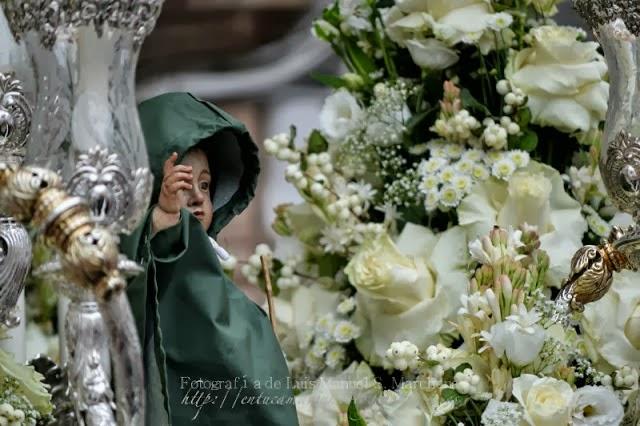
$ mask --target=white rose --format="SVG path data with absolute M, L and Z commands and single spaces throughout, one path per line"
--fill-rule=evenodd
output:
M 532 122 L 544 126 L 552 126 L 563 132 L 571 133 L 575 131 L 587 132 L 598 127 L 600 121 L 604 119 L 607 109 L 609 84 L 603 80 L 607 72 L 607 67 L 602 56 L 597 52 L 598 44 L 594 42 L 582 42 L 577 40 L 581 30 L 573 27 L 543 26 L 531 30 L 532 46 L 521 51 L 512 56 L 506 69 L 506 75 L 513 86 L 522 90 L 528 97 L 528 105 L 532 114 Z
M 574 393 L 573 410 L 572 418 L 574 426 L 615 426 L 620 425 L 624 415 L 624 410 L 617 396 L 609 389 L 603 387 L 587 386 L 579 389 Z
M 346 424 L 347 414 L 347 409 L 353 397 L 360 413 L 368 422 L 375 419 L 367 418 L 366 413 L 373 411 L 382 392 L 382 387 L 376 380 L 369 366 L 364 362 L 359 364 L 354 362 L 345 371 L 337 372 L 327 370 L 315 381 L 313 389 L 306 391 L 296 397 L 296 407 L 298 414 L 298 419 L 301 426 L 334 426 L 338 424 Z
M 556 426 L 567 425 L 570 419 L 573 397 L 573 391 L 571 387 L 568 383 L 549 377 L 540 378 L 534 375 L 525 374 L 513 380 L 513 394 L 518 401 L 524 408 L 525 418 L 531 426 Z
M 586 305 L 582 323 L 587 343 L 608 363 L 617 368 L 640 365 L 640 285 L 640 273 L 624 271 L 614 276 L 612 287 L 606 295 L 599 301 Z
M 531 363 L 536 360 L 545 340 L 545 330 L 537 323 L 540 319 L 540 315 L 533 311 L 527 313 L 526 310 L 516 315 L 509 316 L 505 321 L 493 325 L 488 333 L 483 333 L 486 339 L 493 349 L 497 356 L 506 355 L 510 362 L 519 367 L 523 367 Z
M 466 236 L 461 228 L 455 227 L 437 237 L 428 229 L 414 224 L 407 224 L 395 245 L 386 233 L 362 245 L 345 269 L 351 283 L 358 291 L 356 295 L 357 305 L 353 320 L 362 329 L 362 336 L 355 341 L 358 348 L 371 365 L 382 365 L 388 348 L 394 342 L 408 340 L 420 348 L 437 343 L 439 333 L 448 327 L 447 319 L 456 313 L 459 295 L 466 290 L 466 269 L 467 257 L 461 254 L 466 253 Z
M 345 89 L 340 89 L 326 99 L 320 114 L 320 121 L 323 132 L 332 140 L 337 141 L 345 137 L 360 125 L 360 121 L 364 115 L 363 111 L 355 97 Z
M 456 52 L 448 47 L 442 42 L 431 37 L 430 39 L 418 39 L 406 40 L 406 45 L 410 53 L 412 58 L 417 65 L 423 68 L 434 70 L 443 70 L 453 65 L 458 62 L 459 58 Z
M 569 272 L 570 260 L 576 250 L 582 247 L 582 237 L 587 228 L 587 224 L 582 215 L 580 204 L 565 192 L 562 178 L 556 170 L 549 166 L 532 161 L 528 166 L 515 173 L 508 182 L 493 178 L 475 185 L 473 192 L 463 199 L 457 210 L 460 224 L 468 230 L 470 240 L 486 234 L 496 225 L 503 228 L 514 227 L 526 224 L 537 227 L 537 231 L 540 236 L 541 246 L 550 256 L 550 268 L 547 275 L 550 285 L 559 285 Z
M 408 1 L 397 1 L 396 6 L 407 15 L 399 19 L 395 18 L 390 26 L 390 37 L 397 39 L 402 34 L 408 35 L 423 32 L 428 29 L 439 39 L 443 41 L 449 46 L 453 46 L 461 42 L 474 44 L 478 44 L 483 53 L 490 51 L 495 45 L 495 38 L 491 30 L 495 15 L 492 10 L 490 2 L 485 0 L 464 0 L 460 1 L 442 0 L 420 1 L 410 0 Z

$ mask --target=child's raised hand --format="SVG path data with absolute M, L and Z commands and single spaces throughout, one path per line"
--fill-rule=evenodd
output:
M 163 173 L 163 179 L 158 202 L 158 206 L 165 212 L 171 214 L 175 214 L 179 213 L 182 206 L 179 190 L 192 190 L 192 166 L 176 165 L 175 163 L 179 155 L 175 152 L 164 162 Z

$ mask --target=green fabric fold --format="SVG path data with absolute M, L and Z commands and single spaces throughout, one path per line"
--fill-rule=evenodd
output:
M 121 251 L 144 266 L 146 272 L 131 280 L 127 291 L 143 348 L 146 381 L 147 425 L 298 425 L 287 365 L 266 313 L 246 296 L 224 273 L 208 237 L 214 237 L 236 215 L 244 210 L 254 195 L 259 168 L 257 148 L 243 125 L 213 105 L 182 92 L 160 96 L 140 104 L 140 116 L 155 182 L 153 202 L 157 202 L 164 161 L 173 151 L 182 155 L 194 145 L 205 148 L 216 183 L 214 195 L 214 221 L 206 233 L 200 223 L 188 210 L 182 210 L 180 222 L 175 226 L 152 235 L 150 213 L 135 232 L 122 238 Z

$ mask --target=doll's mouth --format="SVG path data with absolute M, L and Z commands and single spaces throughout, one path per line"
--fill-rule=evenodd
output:
M 197 217 L 195 218 L 202 219 L 204 218 L 204 212 L 199 210 L 198 210 L 194 212 L 193 211 L 193 215 Z

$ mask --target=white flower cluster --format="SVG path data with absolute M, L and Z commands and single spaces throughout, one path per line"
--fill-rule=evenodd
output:
M 291 145 L 291 139 L 289 135 L 284 133 L 281 133 L 265 140 L 264 143 L 265 150 L 271 155 L 282 161 L 286 161 L 293 164 L 300 162 L 301 158 L 300 153 L 295 150 Z
M 292 256 L 287 259 L 283 261 L 283 265 L 279 272 L 279 277 L 276 282 L 278 288 L 282 290 L 289 289 L 297 287 L 301 284 L 301 280 L 300 276 L 296 275 L 295 272 L 297 266 L 301 260 L 301 256 Z
M 15 426 L 21 426 L 25 424 L 25 412 L 19 409 L 14 409 L 14 407 L 8 403 L 0 404 L 0 425 Z
M 502 402 L 491 399 L 482 415 L 481 420 L 483 426 L 519 426 L 523 420 L 524 412 L 522 406 L 516 403 L 506 402 Z
M 417 368 L 419 361 L 419 356 L 418 358 L 419 351 L 416 345 L 408 341 L 403 341 L 401 342 L 393 342 L 386 352 L 385 357 L 385 367 L 392 368 L 400 371 L 404 371 L 408 369 L 413 370 Z
M 261 256 L 265 256 L 271 262 L 270 260 L 273 255 L 272 251 L 268 245 L 264 244 L 257 245 L 254 253 L 249 257 L 248 262 L 241 267 L 241 272 L 244 277 L 251 283 L 255 285 L 258 284 L 260 277 L 262 274 L 262 269 Z
M 625 366 L 615 372 L 615 379 L 613 382 L 616 388 L 626 388 L 637 389 L 639 384 L 638 382 L 639 378 L 639 374 L 638 369 L 627 366 Z
M 520 150 L 506 151 L 491 151 L 487 152 L 477 149 L 464 149 L 461 145 L 435 140 L 427 144 L 430 154 L 429 160 L 423 160 L 418 167 L 418 172 L 421 177 L 421 184 L 420 189 L 425 198 L 425 208 L 429 213 L 439 208 L 444 211 L 457 207 L 465 196 L 470 193 L 474 184 L 487 179 L 492 175 L 497 178 L 507 180 L 516 170 L 527 166 L 530 160 L 529 153 Z
M 454 387 L 457 392 L 462 395 L 468 395 L 475 399 L 489 399 L 484 397 L 484 393 L 480 391 L 479 385 L 480 383 L 480 376 L 471 369 L 467 368 L 460 372 L 455 373 L 454 378 Z
M 586 221 L 590 229 L 593 233 L 599 237 L 606 238 L 609 234 L 611 229 L 611 225 L 601 217 L 599 213 L 595 209 L 588 205 L 583 205 L 582 210 L 586 217 Z
M 506 114 L 511 114 L 515 112 L 519 108 L 525 105 L 527 100 L 526 96 L 522 90 L 516 87 L 513 87 L 508 80 L 501 80 L 497 82 L 496 88 L 497 92 L 504 97 L 504 103 L 506 104 L 503 108 L 503 112 Z
M 326 367 L 333 369 L 341 368 L 346 358 L 346 352 L 344 345 L 359 337 L 361 333 L 360 328 L 347 318 L 346 314 L 337 314 L 330 312 L 319 318 L 315 323 L 307 336 L 308 340 L 309 349 L 304 358 L 304 364 L 312 374 L 317 374 Z M 345 302 L 351 300 L 345 298 Z M 347 310 L 344 306 L 342 311 Z
M 472 144 L 475 140 L 473 132 L 481 127 L 481 125 L 476 118 L 471 115 L 468 110 L 463 109 L 450 116 L 442 116 L 436 120 L 435 124 L 431 128 L 431 130 L 446 140 L 452 142 L 460 143 L 467 142 Z
M 384 146 L 395 145 L 401 143 L 403 135 L 406 130 L 406 124 L 411 117 L 411 113 L 407 105 L 407 100 L 414 90 L 406 81 L 401 81 L 391 84 L 387 82 L 376 84 L 374 88 L 374 97 L 370 105 L 365 112 L 363 122 L 365 131 L 364 138 L 367 143 L 379 146 Z
M 512 121 L 510 117 L 503 116 L 497 124 L 493 119 L 488 118 L 483 121 L 483 125 L 485 126 L 482 137 L 482 141 L 491 149 L 500 150 L 504 149 L 507 145 L 509 135 L 516 135 L 520 132 L 520 128 L 518 124 Z

